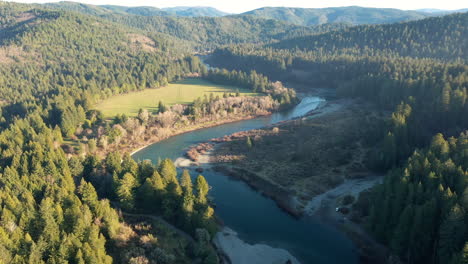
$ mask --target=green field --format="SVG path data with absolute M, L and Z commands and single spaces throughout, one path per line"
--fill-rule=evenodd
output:
M 211 94 L 222 96 L 224 92 L 233 93 L 238 91 L 243 95 L 256 95 L 248 90 L 233 86 L 218 85 L 201 79 L 185 79 L 185 80 L 169 84 L 168 86 L 155 89 L 147 89 L 140 91 L 119 95 L 113 96 L 99 103 L 95 108 L 103 112 L 104 116 L 111 117 L 120 114 L 125 114 L 129 116 L 134 116 L 138 113 L 139 109 L 146 109 L 152 112 L 157 110 L 158 101 L 162 101 L 165 105 L 170 106 L 176 104 L 188 104 L 193 102 L 196 98 Z

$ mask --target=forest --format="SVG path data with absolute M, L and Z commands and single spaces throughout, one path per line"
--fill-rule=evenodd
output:
M 340 23 L 306 27 L 252 16 L 202 17 L 183 17 L 121 13 L 115 6 L 112 12 L 75 5 L 43 5 L 0 2 L 0 263 L 174 263 L 177 257 L 159 244 L 150 242 L 140 246 L 132 242 L 134 231 L 124 214 L 156 215 L 196 239 L 181 254 L 200 263 L 219 263 L 219 257 L 210 242 L 219 227 L 214 207 L 209 198 L 210 185 L 202 175 L 192 178 L 188 171 L 177 171 L 173 161 L 165 158 L 156 164 L 134 161 L 128 153 L 137 143 L 160 140 L 206 123 L 264 115 L 296 105 L 299 100 L 295 90 L 285 84 L 296 83 L 336 90 L 339 98 L 362 98 L 377 109 L 388 113 L 388 117 L 367 140 L 376 147 L 367 155 L 368 166 L 377 172 L 386 174 L 384 183 L 361 195 L 355 206 L 364 227 L 405 263 L 468 264 L 468 104 L 467 100 L 468 76 L 468 12 L 393 24 L 351 26 Z M 136 117 L 120 115 L 107 119 L 93 107 L 100 101 L 114 95 L 163 86 L 188 77 L 200 78 L 222 85 L 236 85 L 259 95 L 243 97 L 235 93 L 199 98 L 189 104 L 168 106 L 161 102 L 154 114 L 142 108 Z M 217 69 L 207 69 L 197 54 L 211 52 L 207 62 Z

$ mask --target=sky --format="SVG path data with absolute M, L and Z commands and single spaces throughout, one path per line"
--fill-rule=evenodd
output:
M 324 1 L 314 0 L 69 0 L 73 1 L 97 5 L 103 5 L 107 4 L 127 6 L 152 6 L 161 8 L 165 7 L 184 6 L 210 6 L 229 13 L 239 13 L 266 6 L 281 6 L 292 7 L 315 8 L 346 6 L 356 6 L 386 8 L 394 8 L 406 10 L 410 10 L 428 8 L 451 10 L 467 8 L 468 4 L 462 0 L 446 0 L 442 1 L 438 0 L 351 0 L 328 0 Z M 14 2 L 34 3 L 57 2 L 60 0 L 14 0 Z

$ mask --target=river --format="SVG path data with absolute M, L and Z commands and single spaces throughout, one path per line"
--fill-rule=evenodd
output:
M 233 180 L 223 174 L 208 170 L 202 173 L 208 181 L 211 187 L 210 194 L 216 205 L 216 213 L 228 227 L 236 231 L 241 239 L 252 244 L 265 244 L 286 249 L 304 264 L 336 264 L 346 263 L 353 264 L 358 263 L 358 257 L 356 249 L 351 241 L 343 234 L 331 226 L 323 223 L 312 217 L 297 219 L 292 217 L 277 207 L 272 200 L 263 196 L 241 181 Z M 160 159 L 167 158 L 176 159 L 182 156 L 187 149 L 192 145 L 215 138 L 241 131 L 256 129 L 279 122 L 299 117 L 316 108 L 326 100 L 316 97 L 305 97 L 296 107 L 288 111 L 267 116 L 218 126 L 199 130 L 175 136 L 146 147 L 133 155 L 134 159 L 139 160 L 148 159 L 155 163 Z M 196 171 L 191 171 L 192 177 L 197 175 Z

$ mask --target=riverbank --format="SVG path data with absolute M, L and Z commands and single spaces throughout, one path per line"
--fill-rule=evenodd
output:
M 239 122 L 243 121 L 272 115 L 272 114 L 280 111 L 280 109 L 268 110 L 263 110 L 259 108 L 255 110 L 255 114 L 236 114 L 232 113 L 222 118 L 217 118 L 214 120 L 210 119 L 206 120 L 202 119 L 195 123 L 179 125 L 174 127 L 160 128 L 165 133 L 160 133 L 153 131 L 155 128 L 149 127 L 144 137 L 137 140 L 130 139 L 126 144 L 119 144 L 115 146 L 111 146 L 106 149 L 100 149 L 97 153 L 98 155 L 103 156 L 108 153 L 114 151 L 118 151 L 122 153 L 130 153 L 131 156 L 151 145 L 175 136 L 199 130 L 218 126 L 226 124 Z
M 222 231 L 218 232 L 215 236 L 213 240 L 214 243 L 220 252 L 233 264 L 300 264 L 299 261 L 286 250 L 278 248 L 274 248 L 264 244 L 256 244 L 252 245 L 245 242 L 238 238 L 237 233 L 230 228 L 224 227 Z
M 361 141 L 367 131 L 365 120 L 368 116 L 367 111 L 360 111 L 361 106 L 352 100 L 336 100 L 327 103 L 299 118 L 274 124 L 265 128 L 239 132 L 219 138 L 194 146 L 187 151 L 186 156 L 194 162 L 204 161 L 213 164 L 215 169 L 229 176 L 246 182 L 249 186 L 275 201 L 279 206 L 294 216 L 299 217 L 305 212 L 307 204 L 312 198 L 338 186 L 347 180 L 364 177 L 370 173 L 365 164 L 365 160 L 368 149 Z
M 278 206 L 295 217 L 305 216 L 318 218 L 347 234 L 355 243 L 359 250 L 361 263 L 384 263 L 386 255 L 386 250 L 372 239 L 359 225 L 349 220 L 342 212 L 350 209 L 352 205 L 342 206 L 343 196 L 353 196 L 355 201 L 359 193 L 372 187 L 382 182 L 383 176 L 373 176 L 365 167 L 363 162 L 366 156 L 365 147 L 358 143 L 350 150 L 352 158 L 345 163 L 350 166 L 343 166 L 343 164 L 328 164 L 334 166 L 316 167 L 310 167 L 308 171 L 314 171 L 326 179 L 331 176 L 342 176 L 338 182 L 313 190 L 316 192 L 305 195 L 301 195 L 300 189 L 289 188 L 296 182 L 305 182 L 290 176 L 295 173 L 289 166 L 287 173 L 290 182 L 283 182 L 277 178 L 269 178 L 267 174 L 262 173 L 264 169 L 270 167 L 271 175 L 277 175 L 281 173 L 281 168 L 252 162 L 258 160 L 265 161 L 269 157 L 261 151 L 258 156 L 252 155 L 257 145 L 260 150 L 270 143 L 264 144 L 268 137 L 274 137 L 288 126 L 301 126 L 309 120 L 314 120 L 313 133 L 317 130 L 323 130 L 312 140 L 323 143 L 320 138 L 339 137 L 343 134 L 336 134 L 334 130 L 349 131 L 357 131 L 357 127 L 347 125 L 356 121 L 354 113 L 350 119 L 348 114 L 356 110 L 357 102 L 336 100 L 327 103 L 320 108 L 299 119 L 287 121 L 261 129 L 240 132 L 221 138 L 211 140 L 209 144 L 205 143 L 191 148 L 187 157 L 191 159 L 180 159 L 180 165 L 200 167 L 204 169 L 212 169 L 233 178 L 247 183 L 250 187 L 275 201 Z M 333 150 L 333 144 L 314 144 L 312 149 L 326 147 Z M 289 152 L 288 156 L 294 154 L 290 151 L 282 149 L 273 143 L 273 150 L 280 152 Z M 337 154 L 318 152 L 323 158 L 327 159 Z M 345 125 L 340 125 L 331 130 L 323 127 L 327 125 L 336 123 Z M 246 147 L 246 138 L 250 138 L 253 143 L 253 147 Z M 353 138 L 348 138 L 343 144 L 358 142 Z M 280 143 L 288 145 L 288 141 L 280 137 Z M 236 149 L 236 144 L 241 145 L 242 152 Z M 322 165 L 325 163 L 319 159 L 314 161 Z M 356 133 L 357 138 L 364 136 L 360 133 Z M 309 188 L 313 182 L 302 187 Z M 366 112 L 359 116 L 370 116 Z M 287 129 L 285 135 L 292 136 Z M 338 213 L 336 209 L 340 207 L 344 207 Z M 308 157 L 312 151 L 307 151 Z M 358 127 L 366 125 L 360 123 Z
M 143 140 L 131 142 L 128 146 L 119 146 L 119 152 L 126 153 L 130 153 L 131 156 L 149 146 L 172 137 L 183 134 L 192 132 L 197 130 L 202 129 L 213 127 L 225 124 L 238 122 L 252 119 L 264 116 L 272 115 L 271 111 L 257 115 L 253 116 L 252 115 L 246 116 L 233 117 L 226 119 L 219 120 L 207 122 L 190 126 L 176 128 L 172 130 L 163 136 L 154 136 Z M 106 153 L 110 152 L 109 150 L 104 152 Z

